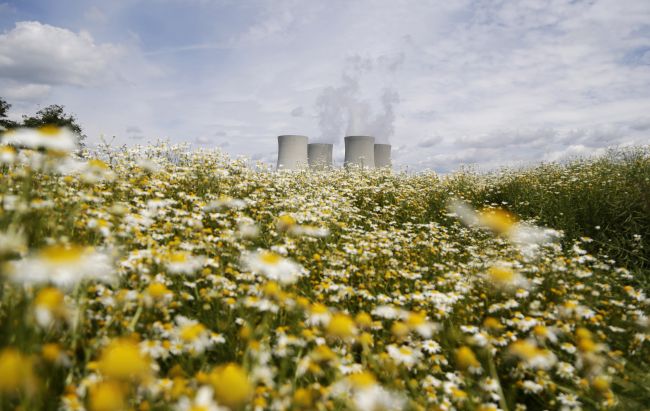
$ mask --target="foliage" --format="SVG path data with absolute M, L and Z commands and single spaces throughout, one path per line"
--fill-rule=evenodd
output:
M 612 256 L 617 261 L 631 268 L 639 267 L 650 268 L 650 238 L 645 234 L 650 232 L 650 156 L 648 151 L 639 150 L 612 151 L 607 155 L 595 160 L 578 160 L 564 166 L 549 164 L 518 172 L 507 172 L 499 176 L 489 192 L 482 193 L 486 202 L 501 204 L 505 202 L 510 210 L 526 218 L 536 218 L 541 224 L 561 229 L 565 232 L 567 243 L 584 236 L 593 239 L 588 249 Z
M 650 154 L 647 148 L 633 149 L 611 150 L 607 155 L 594 159 L 578 159 L 565 164 L 550 163 L 523 169 L 506 169 L 486 175 L 462 172 L 449 177 L 445 186 L 451 194 L 467 200 L 477 207 L 502 206 L 525 219 L 533 219 L 539 224 L 561 230 L 565 233 L 565 246 L 583 237 L 588 237 L 592 240 L 586 246 L 589 251 L 612 257 L 620 264 L 630 269 L 650 269 L 650 237 L 644 234 L 650 232 Z M 444 202 L 439 195 L 431 198 L 430 203 L 431 217 L 440 217 L 440 210 L 444 210 Z
M 0 98 L 0 127 L 6 129 L 10 129 L 16 127 L 17 125 L 16 123 L 8 119 L 7 114 L 12 105 L 5 101 L 4 99 Z
M 27 127 L 36 128 L 46 126 L 67 127 L 78 136 L 78 143 L 81 147 L 86 137 L 83 133 L 82 129 L 74 115 L 65 113 L 65 106 L 53 104 L 38 110 L 35 115 L 31 116 L 24 115 L 22 126 Z

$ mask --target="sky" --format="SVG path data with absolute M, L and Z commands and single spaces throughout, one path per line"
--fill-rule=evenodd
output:
M 465 165 L 488 169 L 601 154 L 608 148 L 650 143 L 650 0 L 427 1 L 423 0 L 54 0 L 0 1 L 0 96 L 13 105 L 9 115 L 15 120 L 50 104 L 61 104 L 78 118 L 91 146 L 104 140 L 114 145 L 155 143 L 158 139 L 190 143 L 192 148 L 220 148 L 234 157 L 241 155 L 274 164 L 279 134 L 304 134 L 313 142 L 335 142 L 335 162 L 342 162 L 344 135 L 374 135 L 377 141 L 392 144 L 394 165 L 397 169 L 451 171 Z

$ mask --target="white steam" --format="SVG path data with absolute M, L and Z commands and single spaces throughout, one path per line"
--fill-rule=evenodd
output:
M 390 138 L 394 133 L 395 109 L 400 100 L 399 95 L 392 85 L 396 73 L 404 60 L 404 54 L 391 57 L 383 56 L 376 59 L 364 58 L 357 56 L 346 59 L 345 66 L 341 79 L 341 84 L 337 87 L 330 86 L 323 90 L 317 99 L 315 104 L 321 133 L 319 141 L 333 143 L 340 141 L 344 135 L 373 135 L 378 143 L 388 143 Z

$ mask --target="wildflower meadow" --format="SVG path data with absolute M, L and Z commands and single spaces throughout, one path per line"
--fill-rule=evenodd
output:
M 334 169 L 279 172 L 244 159 L 231 159 L 219 151 L 195 150 L 169 144 L 78 152 L 69 130 L 47 127 L 6 132 L 0 147 L 0 407 L 4 410 L 449 410 L 642 410 L 650 406 L 650 169 L 650 149 L 643 147 L 614 151 L 599 158 L 486 173 L 460 171 L 443 177 L 432 172 L 411 173 L 385 170 Z

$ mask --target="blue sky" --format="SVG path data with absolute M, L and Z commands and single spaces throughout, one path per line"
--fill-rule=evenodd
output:
M 12 114 L 15 118 L 49 104 L 62 104 L 77 116 L 92 144 L 115 135 L 115 144 L 143 144 L 161 138 L 191 143 L 193 147 L 220 147 L 232 155 L 244 155 L 274 163 L 277 134 L 307 134 L 312 141 L 336 142 L 335 159 L 343 157 L 342 137 L 348 133 L 368 133 L 393 145 L 396 166 L 447 171 L 468 163 L 487 168 L 601 153 L 606 147 L 648 143 L 650 129 L 650 2 L 644 0 L 540 1 L 452 1 L 360 0 L 356 1 L 222 0 L 0 1 L 0 95 L 13 104 Z

